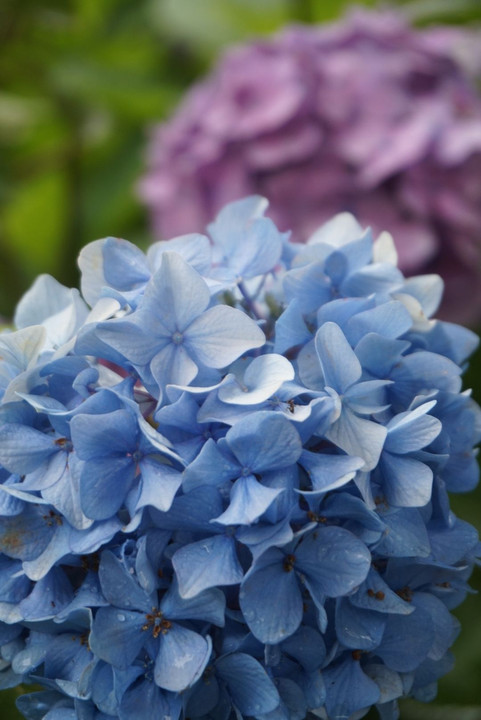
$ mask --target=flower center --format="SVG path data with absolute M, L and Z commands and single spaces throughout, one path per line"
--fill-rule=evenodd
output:
M 182 333 L 178 331 L 177 331 L 173 333 L 172 337 L 172 341 L 175 345 L 179 345 L 182 344 L 184 338 Z
M 41 516 L 46 523 L 48 527 L 53 527 L 54 525 L 61 526 L 63 523 L 62 517 L 58 514 L 53 511 L 54 510 L 49 510 L 48 514 Z
M 151 628 L 153 637 L 157 639 L 160 634 L 166 634 L 173 624 L 163 617 L 163 613 L 161 611 L 154 607 L 151 613 L 146 614 L 146 623 L 142 627 L 142 631 L 147 631 Z
M 413 593 L 412 589 L 408 586 L 404 586 L 404 587 L 396 591 L 396 594 L 402 599 L 407 602 L 411 602 Z
M 137 450 L 132 453 L 132 459 L 134 463 L 139 463 L 142 458 L 142 452 L 139 450 Z
M 68 438 L 64 437 L 60 437 L 60 438 L 55 439 L 54 444 L 67 452 L 72 452 L 73 448 L 73 444 L 72 443 Z
M 283 568 L 285 572 L 290 572 L 293 570 L 296 558 L 294 554 L 289 554 L 285 556 L 283 563 Z

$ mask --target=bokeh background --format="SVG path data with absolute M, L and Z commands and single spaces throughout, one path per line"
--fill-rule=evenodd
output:
M 321 23 L 340 17 L 351 3 L 340 0 L 101 0 L 0 0 L 0 322 L 7 323 L 17 301 L 38 274 L 46 271 L 68 286 L 79 284 L 75 260 L 80 248 L 89 241 L 108 235 L 127 238 L 145 248 L 152 239 L 146 210 L 137 197 L 136 185 L 144 170 L 149 128 L 171 115 L 186 89 L 211 68 L 222 49 L 232 44 L 275 32 L 288 22 Z M 456 613 L 464 628 L 454 647 L 457 663 L 455 669 L 440 682 L 438 699 L 428 706 L 406 700 L 401 707 L 401 720 L 481 720 L 481 599 L 473 593 Z M 438 23 L 481 27 L 481 0 L 393 0 L 389 5 L 400 9 L 418 27 Z M 467 496 L 452 498 L 455 512 L 481 530 L 481 489 Z M 465 387 L 472 387 L 476 398 L 481 403 L 481 352 L 477 352 L 466 375 Z M 0 720 L 14 720 L 21 717 L 14 707 L 17 690 L 0 693 Z M 481 573 L 478 568 L 473 577 L 472 586 L 481 591 Z M 357 4 L 375 7 L 380 3 L 366 1 Z

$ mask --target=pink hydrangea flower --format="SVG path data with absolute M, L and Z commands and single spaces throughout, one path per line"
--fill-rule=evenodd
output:
M 292 229 L 293 239 L 301 242 L 336 211 L 351 210 L 363 224 L 369 222 L 376 232 L 389 228 L 394 237 L 402 270 L 406 273 L 439 272 L 447 283 L 442 315 L 465 323 L 481 320 L 481 100 L 469 75 L 455 53 L 464 32 L 437 28 L 415 31 L 395 12 L 378 13 L 356 10 L 338 25 L 318 27 L 291 26 L 278 36 L 231 49 L 207 78 L 192 89 L 172 119 L 154 130 L 148 156 L 149 170 L 140 185 L 141 196 L 150 208 L 155 233 L 160 239 L 192 231 L 206 223 L 228 201 L 256 192 L 270 200 L 270 215 L 282 230 Z

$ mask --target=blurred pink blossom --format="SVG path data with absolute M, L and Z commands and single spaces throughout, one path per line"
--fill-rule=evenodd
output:
M 395 12 L 374 13 L 357 9 L 337 25 L 317 27 L 293 26 L 273 38 L 230 49 L 206 79 L 193 87 L 172 119 L 154 130 L 148 153 L 148 172 L 140 183 L 140 194 L 150 208 L 155 236 L 165 238 L 196 230 L 209 222 L 226 202 L 257 192 L 270 200 L 270 215 L 282 230 L 292 229 L 294 241 L 303 241 L 336 211 L 351 210 L 363 224 L 370 224 L 375 232 L 387 229 L 394 237 L 402 270 L 407 273 L 439 272 L 447 284 L 442 314 L 444 318 L 471 323 L 481 320 L 481 100 L 459 54 L 470 41 L 467 32 L 446 28 L 414 30 Z

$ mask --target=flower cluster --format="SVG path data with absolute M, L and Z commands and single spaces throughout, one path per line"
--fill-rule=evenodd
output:
M 397 719 L 397 699 L 408 694 L 425 701 L 435 696 L 437 679 L 450 669 L 458 624 L 450 612 L 469 592 L 468 579 L 480 550 L 476 530 L 451 512 L 447 493 L 470 491 L 479 479 L 474 447 L 481 435 L 481 412 L 467 391 L 461 392 L 461 370 L 478 341 L 471 331 L 431 318 L 441 298 L 442 282 L 434 274 L 406 280 L 397 268 L 392 238 L 385 232 L 376 240 L 346 213 L 323 225 L 308 245 L 293 244 L 264 214 L 268 202 L 254 195 L 224 207 L 205 235 L 193 234 L 154 244 L 146 254 L 125 240 L 109 238 L 91 243 L 79 255 L 82 294 L 42 275 L 21 300 L 15 314 L 16 329 L 0 334 L 0 649 L 1 687 L 33 681 L 46 689 L 19 698 L 18 706 L 28 720 L 136 720 L 140 718 L 302 720 L 308 712 L 332 720 L 361 717 L 375 704 L 383 720 Z
M 471 37 L 465 32 L 436 28 L 413 31 L 398 13 L 357 10 L 336 25 L 319 27 L 291 27 L 272 39 L 256 41 L 229 51 L 209 76 L 193 88 L 174 117 L 154 131 L 148 154 L 149 169 L 140 186 L 141 196 L 150 207 L 154 229 L 160 239 L 202 228 L 225 203 L 255 192 L 270 198 L 271 216 L 280 228 L 293 230 L 295 241 L 305 241 L 311 232 L 337 212 L 348 211 L 377 232 L 389 227 L 395 239 L 401 268 L 405 273 L 437 272 L 447 281 L 442 313 L 446 319 L 469 323 L 481 319 L 481 245 L 478 238 L 481 221 L 481 99 L 456 50 Z M 471 284 L 473 295 L 468 306 L 464 299 L 466 282 Z

